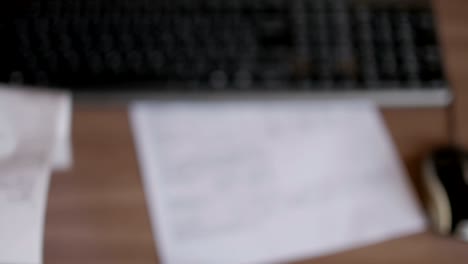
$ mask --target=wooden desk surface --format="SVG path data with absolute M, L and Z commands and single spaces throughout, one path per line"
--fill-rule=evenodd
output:
M 68 172 L 54 175 L 51 182 L 46 223 L 44 257 L 46 264 L 81 264 L 158 263 L 157 255 L 152 235 L 130 129 L 125 108 L 108 108 L 77 106 L 74 116 L 73 127 L 73 137 L 75 161 L 74 168 Z M 459 242 L 436 236 L 427 232 L 421 234 L 314 260 L 305 260 L 297 263 L 321 263 L 325 264 L 342 263 L 468 263 L 468 246 Z M 422 159 L 432 148 L 449 142 L 448 123 L 452 114 L 446 109 L 387 109 L 383 111 L 385 119 L 413 181 L 418 187 L 419 173 L 419 165 Z M 464 92 L 464 85 L 468 85 L 468 76 L 465 72 L 464 63 L 468 61 L 468 2 L 464 0 L 440 0 L 434 2 L 439 16 L 440 26 L 449 77 L 457 97 L 454 109 L 458 141 L 468 146 L 468 122 L 464 122 L 462 114 L 468 107 L 468 92 Z

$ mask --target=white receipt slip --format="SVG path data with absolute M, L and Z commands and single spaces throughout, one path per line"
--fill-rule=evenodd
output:
M 134 104 L 131 109 L 132 122 L 153 229 L 162 262 L 168 264 L 208 264 L 277 263 L 329 254 L 419 232 L 425 229 L 426 223 L 377 109 L 373 104 L 363 101 L 333 101 L 329 102 L 291 101 L 232 101 L 182 102 L 144 102 Z
M 54 167 L 64 168 L 70 164 L 69 145 L 70 108 L 71 100 L 68 94 L 25 89 L 18 87 L 6 87 L 0 86 L 0 263 L 17 264 L 42 264 L 44 225 L 50 176 Z

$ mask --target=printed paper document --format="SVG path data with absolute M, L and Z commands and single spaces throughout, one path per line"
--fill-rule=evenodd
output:
M 278 263 L 329 254 L 419 232 L 425 229 L 425 221 L 376 106 L 366 101 L 199 101 L 195 102 L 178 101 L 174 102 L 139 102 L 131 106 L 131 116 L 144 185 L 156 242 L 162 262 L 168 264 L 209 264 Z

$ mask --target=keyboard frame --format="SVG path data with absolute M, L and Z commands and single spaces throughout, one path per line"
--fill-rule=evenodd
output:
M 159 92 L 151 91 L 152 84 L 141 84 L 139 85 L 122 85 L 115 89 L 92 91 L 83 91 L 73 92 L 74 99 L 81 103 L 95 103 L 114 104 L 127 103 L 139 100 L 307 100 L 311 101 L 320 100 L 370 100 L 382 107 L 444 107 L 448 106 L 452 103 L 454 98 L 451 90 L 447 87 L 436 87 L 429 89 L 419 89 L 407 90 L 397 89 L 361 90 L 351 89 L 347 90 L 295 91 L 270 91 L 266 92 L 250 91 L 209 91 Z

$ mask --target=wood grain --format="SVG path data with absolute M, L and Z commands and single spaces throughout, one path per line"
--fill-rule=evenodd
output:
M 437 5 L 438 14 L 440 18 L 439 23 L 441 42 L 444 48 L 445 66 L 448 78 L 455 95 L 455 102 L 452 110 L 453 126 L 453 130 L 456 142 L 466 148 L 468 148 L 468 65 L 468 1 L 460 0 L 448 0 L 444 1 L 440 0 L 435 2 Z
M 155 247 L 151 233 L 147 211 L 136 159 L 133 146 L 133 141 L 126 114 L 125 109 L 83 109 L 76 111 L 74 117 L 73 142 L 74 146 L 75 164 L 71 171 L 54 175 L 51 182 L 47 216 L 45 240 L 45 263 L 151 263 L 155 263 Z
M 45 263 L 156 263 L 157 259 L 146 207 L 136 159 L 131 131 L 128 124 L 128 117 L 125 108 L 110 108 L 86 107 L 75 110 L 73 135 L 75 162 L 74 168 L 68 172 L 54 175 L 51 184 L 48 207 L 45 240 Z M 384 116 L 401 153 L 416 178 L 420 160 L 432 147 L 447 141 L 444 110 L 438 109 L 390 110 L 384 110 Z M 400 243 L 390 243 L 376 248 L 383 252 L 387 247 L 390 252 L 398 247 Z M 425 235 L 428 249 L 432 249 L 439 240 L 435 240 L 429 235 Z M 350 252 L 352 258 L 363 258 L 367 252 L 373 256 L 371 251 L 365 251 Z M 332 263 L 333 259 L 324 258 L 324 263 Z
M 82 264 L 159 263 L 152 235 L 130 128 L 125 107 L 80 106 L 75 111 L 73 121 L 73 136 L 75 164 L 72 170 L 54 175 L 51 182 L 46 224 L 44 258 L 46 264 Z M 305 260 L 297 263 L 323 264 L 342 263 L 455 263 L 468 263 L 468 247 L 464 244 L 426 232 L 413 236 L 313 260 Z M 384 109 L 383 115 L 400 154 L 417 188 L 419 185 L 421 160 L 434 148 L 449 143 L 449 134 L 448 123 L 452 114 L 448 109 Z M 446 61 L 446 68 L 457 98 L 454 108 L 455 135 L 458 141 L 468 146 L 468 122 L 465 122 L 463 113 L 468 110 L 468 94 L 464 86 L 468 84 L 468 73 L 465 64 L 468 60 L 468 0 L 438 0 L 435 4 L 439 16 L 440 28 Z

